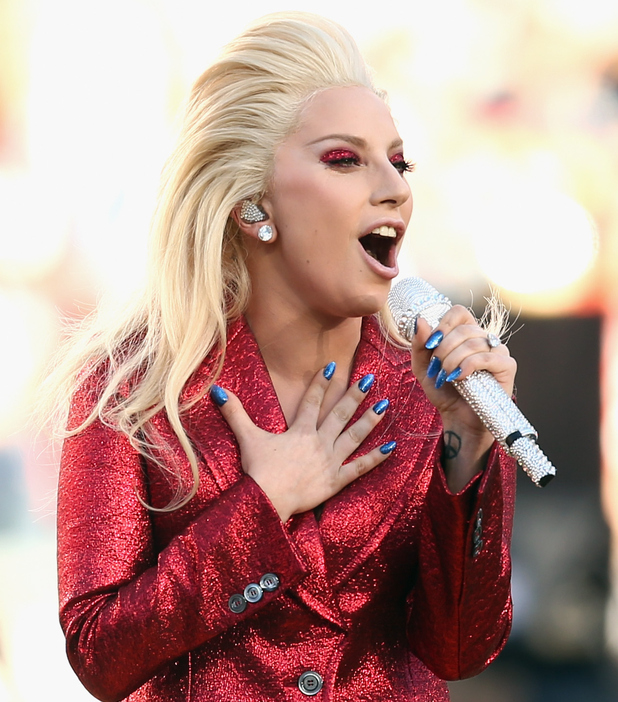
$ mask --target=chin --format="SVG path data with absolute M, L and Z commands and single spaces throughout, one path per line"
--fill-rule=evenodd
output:
M 354 313 L 347 315 L 351 317 L 363 317 L 375 314 L 381 311 L 387 303 L 388 289 L 384 293 L 360 296 L 354 300 L 350 300 L 350 307 Z

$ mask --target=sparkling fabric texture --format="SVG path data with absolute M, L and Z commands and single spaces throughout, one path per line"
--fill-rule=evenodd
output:
M 71 665 L 90 692 L 103 701 L 149 702 L 307 700 L 297 685 L 302 672 L 315 670 L 325 680 L 321 691 L 311 699 L 337 701 L 443 702 L 449 699 L 445 681 L 478 674 L 504 645 L 511 619 L 509 547 L 514 497 L 514 462 L 495 445 L 486 470 L 456 496 L 448 492 L 440 465 L 441 422 L 410 370 L 409 354 L 386 344 L 374 319 L 366 319 L 351 381 L 373 372 L 377 381 L 356 414 L 360 414 L 378 398 L 389 397 L 392 406 L 361 450 L 395 439 L 398 448 L 379 466 L 326 502 L 318 522 L 313 512 L 295 515 L 284 525 L 258 485 L 241 470 L 236 439 L 209 397 L 202 398 L 190 411 L 184 422 L 200 460 L 201 481 L 198 494 L 185 508 L 168 514 L 146 510 L 139 498 L 158 508 L 168 504 L 177 486 L 159 468 L 141 459 L 124 437 L 98 422 L 65 442 L 59 485 L 58 534 L 61 620 Z M 270 432 L 284 432 L 285 421 L 254 337 L 242 318 L 230 330 L 226 363 L 218 384 L 237 393 L 255 423 Z M 277 575 L 281 584 L 239 613 L 230 611 L 228 600 L 269 572 Z M 171 444 L 159 459 L 179 461 L 189 484 L 190 469 L 163 413 L 155 418 L 156 431 Z M 70 422 L 74 425 L 87 415 L 96 395 L 95 380 L 75 394 Z M 197 372 L 185 389 L 188 398 L 204 388 L 206 365 Z

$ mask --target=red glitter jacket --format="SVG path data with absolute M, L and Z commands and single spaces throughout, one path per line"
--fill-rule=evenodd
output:
M 374 319 L 365 320 L 351 381 L 373 371 L 377 382 L 357 414 L 377 398 L 389 397 L 392 407 L 369 439 L 371 446 L 396 439 L 398 448 L 379 466 L 328 500 L 318 522 L 313 511 L 294 516 L 284 525 L 262 490 L 241 468 L 236 440 L 211 399 L 204 397 L 189 411 L 185 424 L 200 460 L 201 480 L 198 495 L 183 509 L 167 514 L 147 510 L 137 496 L 154 506 L 167 505 L 174 489 L 156 465 L 145 462 L 128 443 L 126 437 L 97 422 L 64 443 L 59 490 L 58 527 L 60 606 L 70 662 L 87 689 L 100 700 L 141 702 L 220 701 L 301 701 L 314 694 L 316 700 L 342 701 L 437 702 L 449 700 L 445 680 L 478 674 L 495 656 L 506 640 L 511 618 L 509 545 L 514 495 L 514 464 L 495 447 L 485 472 L 458 495 L 449 494 L 439 463 L 441 430 L 439 417 L 410 371 L 409 354 L 386 344 Z M 286 425 L 258 347 L 244 319 L 231 327 L 224 371 L 218 382 L 238 395 L 255 423 L 269 432 L 284 432 Z M 74 397 L 71 424 L 81 421 L 92 406 L 95 390 L 84 387 Z M 163 413 L 155 418 L 156 429 L 169 440 L 189 479 L 189 467 Z M 269 573 L 277 574 L 279 586 L 249 590 L 248 603 L 237 597 L 233 612 L 229 600 Z M 188 397 L 203 387 L 206 372 L 202 367 L 187 386 Z

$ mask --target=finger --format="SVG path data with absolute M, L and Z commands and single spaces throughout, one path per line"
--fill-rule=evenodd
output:
M 223 416 L 240 444 L 248 439 L 257 432 L 261 431 L 253 422 L 246 412 L 240 400 L 231 391 L 224 389 L 217 385 L 213 385 L 210 392 L 211 399 L 219 408 Z
M 470 312 L 465 308 L 458 306 L 449 311 L 449 316 L 445 316 L 438 327 L 432 329 L 425 319 L 419 318 L 416 327 L 417 331 L 412 341 L 412 365 L 415 375 L 421 379 L 425 374 L 430 379 L 435 379 L 442 370 L 442 361 L 454 348 L 470 337 L 479 336 L 483 333 Z
M 331 362 L 327 366 L 316 373 L 310 384 L 304 394 L 300 402 L 296 417 L 291 426 L 302 429 L 316 430 L 319 415 L 327 388 L 335 370 L 335 363 Z
M 334 442 L 344 429 L 371 388 L 375 379 L 373 374 L 367 374 L 362 378 L 351 386 L 324 419 L 319 428 L 319 434 L 328 439 Z
M 460 325 L 448 333 L 439 345 L 433 352 L 429 365 L 428 374 L 430 378 L 434 375 L 437 366 L 449 372 L 458 366 L 468 356 L 474 354 L 486 354 L 491 352 L 495 355 L 508 355 L 508 351 L 504 345 L 492 348 L 489 343 L 487 332 L 477 325 Z M 436 367 L 436 360 L 440 362 Z
M 437 387 L 441 387 L 445 380 L 452 381 L 469 375 L 474 369 L 487 368 L 495 368 L 495 362 L 498 357 L 510 357 L 508 349 L 505 345 L 491 346 L 488 332 L 476 324 L 463 324 L 451 330 L 434 351 L 427 370 L 427 376 L 435 381 Z M 463 362 L 471 356 L 477 356 L 474 365 Z
M 365 440 L 385 415 L 389 405 L 389 400 L 385 398 L 375 403 L 371 408 L 364 412 L 361 418 L 346 429 L 337 438 L 334 445 L 335 453 L 342 464 L 352 452 L 356 450 L 361 443 Z
M 412 347 L 415 351 L 426 350 L 433 350 L 442 344 L 445 337 L 454 329 L 463 324 L 469 324 L 474 326 L 478 326 L 476 320 L 470 311 L 466 308 L 460 305 L 455 305 L 447 311 L 447 312 L 433 330 L 426 320 L 421 317 L 417 318 L 416 333 L 413 338 Z
M 396 447 L 396 442 L 392 441 L 383 444 L 367 453 L 347 463 L 343 464 L 339 470 L 340 489 L 362 475 L 370 471 L 385 460 L 392 454 Z
M 508 350 L 505 352 L 496 353 L 496 348 L 492 352 L 476 353 L 466 357 L 461 363 L 452 370 L 449 370 L 449 366 L 445 366 L 444 372 L 445 372 L 444 382 L 452 382 L 455 380 L 462 380 L 478 370 L 485 370 L 492 374 L 495 378 L 503 387 L 508 394 L 512 393 L 514 381 L 517 369 L 517 362 L 508 354 Z

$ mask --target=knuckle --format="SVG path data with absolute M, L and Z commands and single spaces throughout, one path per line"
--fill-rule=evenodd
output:
M 355 471 L 357 476 L 364 474 L 370 467 L 367 456 L 363 456 L 358 458 L 355 462 Z
M 363 441 L 364 436 L 357 426 L 358 425 L 353 425 L 347 430 L 347 434 L 354 443 L 354 444 L 358 445 Z
M 489 347 L 486 336 L 476 336 L 472 341 L 476 350 L 477 348 L 479 352 L 485 353 L 489 353 L 494 350 Z
M 469 309 L 459 304 L 454 304 L 451 309 L 453 321 L 460 324 L 467 323 L 475 323 L 475 319 Z
M 333 415 L 339 420 L 344 423 L 348 421 L 350 417 L 349 411 L 344 407 L 340 406 L 336 406 L 332 411 Z
M 311 407 L 320 407 L 322 402 L 322 392 L 317 392 L 315 390 L 307 392 L 304 399 L 305 404 Z

